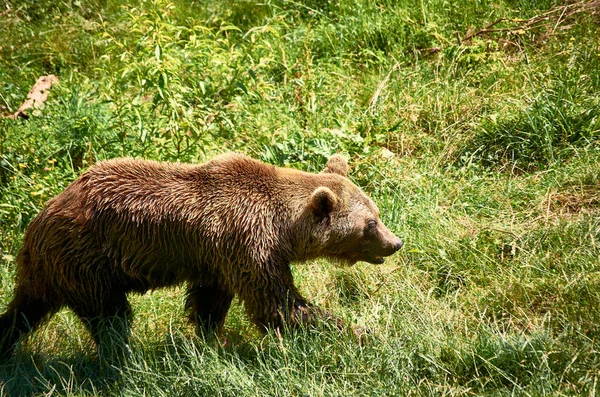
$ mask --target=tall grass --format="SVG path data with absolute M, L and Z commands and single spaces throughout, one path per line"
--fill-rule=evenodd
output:
M 403 250 L 380 267 L 359 264 L 351 269 L 339 269 L 321 260 L 293 266 L 299 288 L 313 301 L 367 330 L 363 344 L 329 324 L 262 337 L 250 324 L 241 305 L 235 301 L 220 340 L 199 340 L 185 320 L 181 288 L 131 296 L 135 314 L 130 355 L 112 367 L 97 359 L 91 339 L 72 312 L 63 311 L 25 341 L 14 356 L 0 364 L 0 393 L 7 395 L 471 395 L 596 395 L 598 388 L 600 318 L 599 125 L 600 54 L 598 12 L 593 9 L 529 30 L 519 30 L 521 22 L 562 4 L 555 1 L 292 1 L 288 0 L 201 2 L 178 0 L 10 1 L 0 19 L 0 104 L 3 112 L 15 112 L 38 76 L 51 73 L 61 77 L 44 106 L 27 120 L 0 119 L 0 309 L 11 299 L 16 256 L 27 224 L 46 202 L 97 160 L 123 156 L 198 162 L 224 151 L 241 151 L 267 162 L 318 172 L 332 153 L 343 153 L 351 160 L 351 178 L 377 201 L 385 223 L 406 242 Z M 464 37 L 498 21 L 499 31 Z

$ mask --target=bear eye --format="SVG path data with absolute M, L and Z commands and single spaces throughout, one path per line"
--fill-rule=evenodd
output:
M 370 220 L 367 224 L 368 229 L 372 229 L 371 230 L 376 228 L 377 226 L 377 221 L 373 220 Z

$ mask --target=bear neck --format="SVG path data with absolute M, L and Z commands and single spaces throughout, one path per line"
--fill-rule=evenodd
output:
M 322 252 L 329 234 L 329 223 L 324 219 L 319 219 L 310 206 L 310 199 L 313 192 L 320 187 L 327 187 L 341 198 L 346 184 L 352 184 L 348 179 L 338 175 L 327 173 L 314 174 L 285 168 L 278 168 L 278 177 L 276 183 L 277 189 L 273 194 L 281 200 L 281 207 L 286 209 L 278 214 L 282 217 L 276 222 L 287 225 L 287 230 L 283 239 L 285 248 L 282 253 L 290 262 L 303 262 L 323 256 Z

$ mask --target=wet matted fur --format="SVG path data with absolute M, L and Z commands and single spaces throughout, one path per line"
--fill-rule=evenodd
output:
M 100 346 L 108 326 L 112 330 L 117 322 L 125 327 L 120 331 L 126 342 L 128 333 L 126 325 L 131 314 L 127 292 L 139 292 L 188 282 L 187 309 L 200 334 L 220 329 L 234 296 L 239 296 L 253 322 L 263 329 L 305 321 L 320 311 L 307 303 L 294 284 L 289 264 L 324 257 L 351 265 L 360 260 L 378 264 L 401 247 L 401 241 L 381 223 L 377 206 L 345 176 L 349 166 L 343 156 L 333 156 L 322 173 L 316 174 L 272 166 L 239 154 L 228 154 L 199 165 L 128 159 L 118 159 L 98 163 L 83 174 L 60 194 L 52 199 L 27 228 L 22 249 L 18 254 L 15 296 L 0 320 L 0 353 L 8 353 L 16 341 L 62 307 L 69 306 L 84 322 Z

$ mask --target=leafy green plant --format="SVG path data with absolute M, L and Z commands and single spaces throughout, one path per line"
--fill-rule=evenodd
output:
M 260 77 L 261 70 L 270 64 L 270 49 L 261 43 L 262 35 L 275 33 L 269 26 L 253 29 L 246 34 L 241 42 L 235 42 L 230 38 L 240 33 L 238 28 L 223 22 L 217 29 L 202 25 L 184 26 L 178 25 L 169 15 L 175 6 L 163 0 L 153 0 L 147 9 L 135 8 L 128 13 L 130 18 L 126 28 L 131 34 L 125 41 L 115 37 L 106 28 L 104 37 L 108 42 L 108 52 L 102 59 L 110 74 L 110 85 L 104 89 L 115 114 L 115 128 L 119 129 L 123 139 L 133 132 L 140 141 L 144 152 L 150 147 L 157 148 L 163 157 L 187 159 L 198 150 L 202 151 L 222 130 L 230 128 L 232 124 L 226 110 L 237 102 L 257 100 L 269 89 L 269 83 Z

